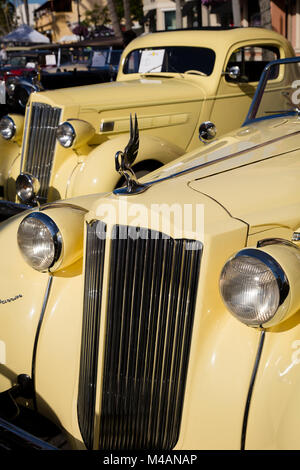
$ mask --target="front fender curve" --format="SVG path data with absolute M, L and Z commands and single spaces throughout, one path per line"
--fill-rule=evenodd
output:
M 115 156 L 116 152 L 125 148 L 128 143 L 129 135 L 127 134 L 105 142 L 92 151 L 84 162 L 76 168 L 71 179 L 68 190 L 67 197 L 74 197 L 83 194 L 92 194 L 102 192 L 108 192 L 113 190 L 120 178 L 120 176 L 115 169 Z M 154 160 L 162 164 L 166 164 L 185 153 L 183 149 L 167 141 L 148 135 L 141 135 L 140 138 L 139 152 L 135 164 L 148 160 Z
M 32 355 L 37 327 L 41 313 L 49 276 L 46 272 L 42 274 L 34 270 L 24 261 L 17 244 L 17 229 L 25 214 L 21 214 L 1 223 L 0 234 L 0 254 L 1 262 L 0 285 L 0 392 L 9 389 L 16 381 L 16 377 L 23 372 L 31 376 L 32 370 Z
M 15 183 L 15 179 L 12 176 L 12 169 L 16 162 L 19 161 L 20 151 L 20 146 L 16 142 L 6 141 L 1 137 L 0 140 L 0 187 L 3 186 L 3 196 L 7 199 L 11 200 L 10 197 L 13 193 L 13 201 L 15 196 L 15 191 L 14 187 L 11 192 L 11 179 L 13 179 L 13 183 Z
M 266 331 L 266 336 L 250 407 L 245 446 L 246 450 L 257 449 L 276 449 L 295 450 L 300 448 L 299 437 L 300 415 L 300 404 L 299 400 L 300 388 L 300 314 L 299 310 L 296 314 L 277 326 Z

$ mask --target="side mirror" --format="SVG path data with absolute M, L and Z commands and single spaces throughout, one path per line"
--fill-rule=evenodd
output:
M 230 79 L 235 80 L 237 80 L 240 76 L 240 70 L 239 66 L 233 66 L 229 68 L 228 71 L 224 72 L 224 75 L 228 75 Z
M 206 121 L 202 123 L 199 128 L 199 138 L 202 142 L 206 143 L 211 140 L 214 139 L 217 133 L 216 125 L 209 121 Z

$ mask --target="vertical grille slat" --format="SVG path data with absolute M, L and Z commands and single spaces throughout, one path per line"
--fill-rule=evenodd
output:
M 202 251 L 202 244 L 196 241 L 168 239 L 164 234 L 141 228 L 138 237 L 132 236 L 138 231 L 136 227 L 115 226 L 111 244 L 109 291 L 106 322 L 105 343 L 102 385 L 102 398 L 100 414 L 99 449 L 123 450 L 152 449 L 172 449 L 176 444 L 179 433 L 193 324 L 196 294 Z
M 178 439 L 180 428 L 193 327 L 198 282 L 203 247 L 201 242 L 183 239 L 172 239 L 162 233 L 136 227 L 114 226 L 110 243 L 107 302 L 104 325 L 105 329 L 100 331 L 100 317 L 104 254 L 104 242 L 96 239 L 94 223 L 88 224 L 85 269 L 85 289 L 78 403 L 78 418 L 84 442 L 89 449 L 93 447 L 94 436 L 97 375 L 97 359 L 99 352 L 99 340 L 103 346 L 100 399 L 100 418 L 97 431 L 99 438 L 96 448 L 108 450 L 173 449 Z
M 98 237 L 99 224 L 104 234 L 105 225 L 101 222 L 95 221 L 87 226 L 87 238 L 86 247 L 85 270 L 84 297 L 80 365 L 78 399 L 77 407 L 79 426 L 86 446 L 90 450 L 93 446 L 94 433 L 93 428 L 95 410 L 97 373 L 98 365 L 98 352 L 100 328 L 100 318 L 102 294 L 103 270 L 105 251 L 105 239 Z
M 47 200 L 48 188 L 50 180 L 53 161 L 56 139 L 56 130 L 60 120 L 61 112 L 61 108 L 55 108 L 43 103 L 32 103 L 31 108 L 31 116 L 29 125 L 27 150 L 22 163 L 21 172 L 30 173 L 38 179 L 40 183 L 40 190 L 38 196 L 42 199 Z

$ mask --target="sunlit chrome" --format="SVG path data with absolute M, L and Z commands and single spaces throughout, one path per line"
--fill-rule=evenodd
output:
M 38 179 L 40 183 L 39 200 L 47 200 L 49 181 L 50 181 L 56 141 L 56 130 L 60 119 L 61 109 L 42 103 L 33 103 L 26 114 L 24 134 L 24 141 L 22 147 L 26 151 L 22 152 L 21 173 L 29 173 Z
M 119 150 L 115 155 L 115 167 L 117 172 L 125 179 L 126 183 L 126 187 L 123 187 L 114 191 L 115 194 L 123 194 L 127 195 L 140 193 L 146 190 L 148 187 L 139 183 L 135 174 L 132 168 L 132 166 L 138 154 L 139 144 L 139 133 L 137 117 L 135 114 L 135 122 L 133 127 L 132 117 L 130 114 L 130 138 L 128 143 L 123 152 Z
M 206 142 L 211 140 L 215 138 L 217 133 L 217 130 L 215 124 L 209 121 L 206 121 L 202 123 L 199 128 L 199 138 L 202 142 L 206 143 Z
M 32 212 L 23 219 L 19 226 L 17 234 L 17 239 L 19 248 L 24 258 L 29 265 L 39 271 L 44 272 L 51 269 L 54 270 L 56 264 L 60 258 L 62 253 L 62 236 L 56 224 L 47 214 L 40 212 Z M 48 241 L 51 240 L 51 253 L 44 256 L 45 248 L 46 247 L 41 228 L 46 229 L 47 236 L 49 236 Z
M 70 122 L 64 122 L 60 124 L 59 125 L 56 132 L 56 137 L 58 141 L 62 146 L 66 148 L 70 148 L 72 145 L 76 137 L 76 133 L 74 128 Z
M 16 192 L 18 197 L 21 202 L 29 204 L 33 204 L 37 202 L 37 195 L 40 189 L 40 184 L 37 178 L 27 173 L 19 175 L 16 180 Z
M 11 140 L 14 136 L 16 132 L 16 127 L 13 119 L 9 116 L 4 116 L 0 121 L 0 135 L 6 140 Z

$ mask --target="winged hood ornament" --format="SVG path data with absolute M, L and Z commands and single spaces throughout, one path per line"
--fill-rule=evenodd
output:
M 125 178 L 126 186 L 116 189 L 113 193 L 122 194 L 135 194 L 146 190 L 147 186 L 139 183 L 135 174 L 132 168 L 132 166 L 138 154 L 139 144 L 139 133 L 137 116 L 135 113 L 134 124 L 133 123 L 132 116 L 130 113 L 130 137 L 127 145 L 123 151 L 118 151 L 115 155 L 115 166 L 116 170 L 121 176 Z

